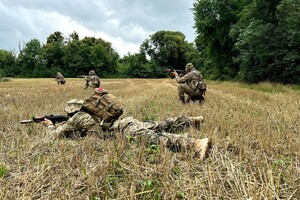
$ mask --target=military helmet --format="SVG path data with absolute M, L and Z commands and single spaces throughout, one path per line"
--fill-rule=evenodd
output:
M 190 71 L 194 68 L 193 64 L 192 63 L 188 63 L 185 67 L 185 71 L 189 72 Z
M 96 75 L 95 71 L 94 70 L 90 70 L 89 73 L 90 76 L 95 75 Z
M 66 109 L 64 109 L 66 113 L 71 114 L 76 112 L 80 110 L 82 106 L 83 102 L 83 100 L 77 99 L 73 99 L 69 100 L 67 103 L 66 101 L 65 108 Z

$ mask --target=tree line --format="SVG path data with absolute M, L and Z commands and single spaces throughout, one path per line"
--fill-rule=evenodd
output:
M 191 62 L 201 71 L 207 79 L 220 80 L 235 80 L 253 83 L 264 81 L 287 83 L 300 83 L 300 0 L 196 0 L 193 5 L 192 11 L 194 15 L 195 41 L 191 43 L 186 40 L 184 34 L 178 31 L 161 30 L 151 35 L 141 43 L 138 53 L 131 54 L 129 53 L 121 58 L 113 48 L 111 43 L 100 38 L 86 37 L 80 39 L 76 31 L 67 36 L 58 31 L 49 35 L 44 45 L 37 39 L 31 39 L 28 43 L 20 44 L 18 53 L 0 49 L 0 77 L 6 76 L 13 77 L 52 77 L 59 71 L 66 77 L 74 77 L 81 74 L 85 74 L 91 69 L 95 70 L 100 77 L 114 77 L 159 78 L 168 76 L 162 69 L 168 68 L 183 69 L 186 63 Z

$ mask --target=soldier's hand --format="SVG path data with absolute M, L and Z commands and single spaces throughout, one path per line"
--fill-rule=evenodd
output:
M 53 125 L 53 122 L 50 120 L 45 118 L 41 123 L 42 124 L 47 127 L 50 125 Z
M 171 72 L 172 76 L 176 77 L 178 75 L 176 71 L 173 71 Z
M 185 74 L 181 73 L 180 72 L 179 77 L 183 77 L 184 75 Z

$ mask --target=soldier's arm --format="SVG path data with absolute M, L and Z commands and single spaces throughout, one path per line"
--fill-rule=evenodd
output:
M 203 81 L 203 76 L 201 72 L 200 75 L 200 81 Z
M 62 125 L 56 128 L 55 126 L 47 126 L 48 130 L 54 134 L 59 138 L 64 137 L 75 132 L 89 131 L 89 130 L 98 125 L 99 125 L 91 115 L 87 113 L 83 112 L 77 112 L 75 115 L 68 119 L 68 121 Z M 99 128 L 100 130 L 100 125 Z
M 88 83 L 91 79 L 91 77 L 89 76 L 84 76 L 84 78 Z
M 49 133 L 55 137 L 56 138 L 61 138 L 69 134 L 70 133 L 77 131 L 75 126 L 71 123 L 72 120 L 68 121 L 70 120 L 67 121 L 63 124 L 62 125 L 57 127 L 53 124 L 46 125 L 47 129 L 48 129 L 48 133 Z
M 175 78 L 178 84 L 179 83 L 184 83 L 188 81 L 188 80 L 192 78 L 192 74 L 190 73 L 189 73 L 185 74 L 185 75 L 181 77 L 177 74 Z

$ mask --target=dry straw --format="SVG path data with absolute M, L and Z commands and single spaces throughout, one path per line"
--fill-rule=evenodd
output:
M 90 88 L 85 91 L 83 79 L 67 79 L 66 85 L 57 85 L 53 79 L 14 79 L 9 82 L 0 82 L 0 89 L 0 199 L 197 199 L 300 199 L 300 158 L 300 140 L 299 136 L 300 124 L 300 91 L 287 86 L 275 85 L 267 83 L 252 86 L 234 83 L 208 82 L 208 90 L 205 104 L 200 106 L 198 104 L 182 105 L 178 102 L 177 88 L 173 79 L 102 79 L 102 86 L 117 96 L 125 106 L 124 116 L 132 116 L 141 120 L 161 120 L 167 117 L 181 115 L 193 116 L 204 115 L 205 121 L 200 132 L 191 129 L 190 135 L 196 138 L 212 137 L 213 147 L 208 158 L 203 163 L 193 157 L 193 152 L 171 152 L 162 146 L 150 147 L 140 143 L 130 142 L 129 138 L 102 139 L 96 135 L 89 135 L 83 138 L 71 139 L 53 139 L 40 124 L 20 125 L 19 120 L 30 118 L 34 115 L 63 114 L 64 103 L 73 98 L 85 99 L 91 92 Z

